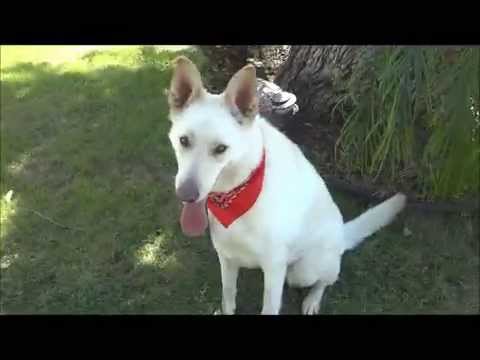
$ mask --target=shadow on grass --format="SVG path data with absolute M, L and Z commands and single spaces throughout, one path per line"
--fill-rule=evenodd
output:
M 132 60 L 137 66 L 95 66 L 94 70 L 67 68 L 46 64 L 20 64 L 2 70 L 2 128 L 1 195 L 14 191 L 10 201 L 2 199 L 2 275 L 1 279 L 2 313 L 202 313 L 213 310 L 213 299 L 218 300 L 217 264 L 206 238 L 193 241 L 180 235 L 177 222 L 179 209 L 173 193 L 174 160 L 166 134 L 168 130 L 167 109 L 163 93 L 170 79 L 169 62 L 179 53 L 159 52 L 144 47 Z M 162 247 L 153 260 L 142 261 L 142 250 L 161 240 Z M 85 55 L 83 61 L 95 65 L 98 57 L 106 56 L 103 51 Z M 69 227 L 82 230 L 63 229 L 35 214 L 32 210 Z M 192 57 L 197 56 L 189 51 L 182 51 Z
M 169 63 L 178 53 L 158 52 L 149 46 L 132 55 L 126 55 L 118 63 L 131 63 L 136 66 L 97 65 L 109 52 L 93 52 L 83 57 L 84 67 L 64 68 L 47 64 L 21 64 L 2 70 L 2 124 L 1 195 L 14 191 L 10 201 L 2 199 L 1 273 L 1 312 L 6 313 L 177 313 L 210 314 L 219 306 L 221 289 L 218 261 L 208 238 L 190 239 L 183 236 L 178 226 L 179 206 L 173 193 L 174 157 L 168 141 L 167 105 L 163 93 L 170 79 Z M 478 265 L 478 241 L 474 241 L 479 229 L 470 220 L 438 219 L 418 222 L 414 214 L 372 238 L 354 253 L 346 255 L 342 274 L 338 284 L 327 290 L 324 311 L 330 313 L 435 312 L 470 312 L 478 307 Z M 240 273 L 237 311 L 241 313 L 258 313 L 261 307 L 262 291 L 262 274 L 251 270 Z M 287 290 L 284 297 L 283 313 L 298 313 L 302 292 Z M 336 196 L 347 219 L 359 214 L 361 209 L 347 198 Z M 82 230 L 63 229 L 30 211 L 34 210 L 64 225 Z M 402 226 L 405 222 L 414 234 L 408 237 L 402 236 Z M 183 53 L 195 59 L 196 54 L 183 50 Z

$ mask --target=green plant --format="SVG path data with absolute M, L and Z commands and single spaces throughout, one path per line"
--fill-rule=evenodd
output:
M 443 48 L 387 47 L 369 57 L 363 56 L 364 60 L 356 69 L 344 88 L 336 107 L 344 114 L 345 122 L 336 146 L 337 164 L 351 172 L 357 171 L 376 180 L 381 177 L 390 182 L 399 183 L 405 173 L 414 174 L 414 186 L 419 196 L 427 199 L 460 197 L 469 194 L 478 194 L 479 182 L 478 164 L 480 159 L 480 145 L 478 139 L 479 118 L 480 48 Z

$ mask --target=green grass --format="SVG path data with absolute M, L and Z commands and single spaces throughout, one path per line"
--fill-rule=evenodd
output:
M 132 47 L 97 49 L 90 53 L 78 52 L 72 47 L 2 47 L 1 90 L 1 313 L 46 313 L 104 314 L 111 313 L 211 314 L 220 304 L 221 285 L 218 261 L 208 238 L 191 239 L 182 235 L 178 224 L 179 206 L 173 192 L 174 158 L 166 135 L 168 130 L 167 107 L 163 92 L 169 81 L 171 61 L 178 53 L 150 48 Z M 478 313 L 479 257 L 477 220 L 466 217 L 432 217 L 406 213 L 394 224 L 368 240 L 357 250 L 346 256 L 340 281 L 327 291 L 323 304 L 323 313 Z M 258 313 L 261 307 L 262 276 L 259 271 L 241 271 L 239 282 L 238 309 L 240 313 Z M 285 294 L 283 313 L 299 313 L 302 291 L 288 289 Z M 335 195 L 348 219 L 364 209 L 346 197 Z M 191 49 L 180 51 L 203 64 L 203 58 Z M 43 218 L 49 218 L 73 229 L 64 229 Z M 405 226 L 411 230 L 411 236 L 402 235 Z

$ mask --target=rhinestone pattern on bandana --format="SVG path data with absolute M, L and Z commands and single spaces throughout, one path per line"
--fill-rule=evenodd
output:
M 250 209 L 256 201 L 262 189 L 265 166 L 265 150 L 260 164 L 244 182 L 229 192 L 211 192 L 208 197 L 207 206 L 210 211 L 225 228 L 226 228 Z

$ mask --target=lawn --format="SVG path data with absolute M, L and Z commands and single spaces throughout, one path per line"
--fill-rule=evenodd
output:
M 178 221 L 180 208 L 173 191 L 175 161 L 166 135 L 169 127 L 164 89 L 168 86 L 171 70 L 171 60 L 181 52 L 205 67 L 204 59 L 192 49 L 179 50 L 136 46 L 83 49 L 76 47 L 2 47 L 1 52 L 1 268 L 0 289 L 1 313 L 66 314 L 211 314 L 220 304 L 221 285 L 218 261 L 208 237 L 191 239 L 181 233 Z M 431 215 L 407 211 L 394 224 L 368 239 L 361 247 L 345 256 L 340 280 L 326 291 L 321 311 L 326 314 L 435 313 L 479 313 L 479 262 L 478 219 L 466 216 Z M 262 278 L 260 271 L 244 270 L 239 274 L 238 313 L 257 313 L 261 310 Z M 299 314 L 302 291 L 286 289 L 282 313 Z M 334 195 L 348 219 L 364 211 L 364 206 L 341 194 Z

